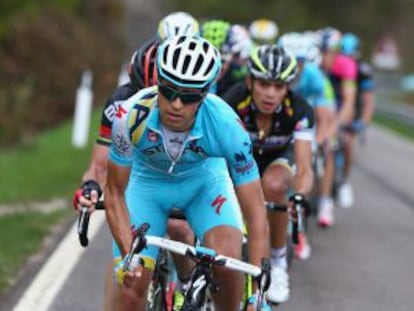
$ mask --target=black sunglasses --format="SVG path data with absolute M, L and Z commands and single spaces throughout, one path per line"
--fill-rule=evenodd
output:
M 179 91 L 169 86 L 162 83 L 162 82 L 158 81 L 158 89 L 161 94 L 169 101 L 174 101 L 177 97 L 178 99 L 179 97 L 183 104 L 191 104 L 199 102 L 205 97 L 207 93 L 206 91 L 200 92 L 185 92 Z

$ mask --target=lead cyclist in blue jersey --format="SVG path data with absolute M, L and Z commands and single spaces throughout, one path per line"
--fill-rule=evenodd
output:
M 221 61 L 219 51 L 202 38 L 179 36 L 167 40 L 160 45 L 157 56 L 158 87 L 142 90 L 120 106 L 113 128 L 105 192 L 106 216 L 115 241 L 114 258 L 120 261 L 115 271 L 118 279 L 117 310 L 144 310 L 153 267 L 158 250 L 151 246 L 143 252 L 139 272 L 123 272 L 122 265 L 128 254 L 132 238 L 131 229 L 146 221 L 151 224 L 149 235 L 164 236 L 170 208 L 176 207 L 183 210 L 191 226 L 203 244 L 224 255 L 240 258 L 242 241 L 242 210 L 249 232 L 249 256 L 253 264 L 260 265 L 261 258 L 269 256 L 269 231 L 258 169 L 252 155 L 252 144 L 237 115 L 219 98 L 207 92 L 220 70 Z M 216 269 L 215 277 L 220 285 L 220 290 L 213 298 L 217 311 L 237 310 L 242 297 L 243 283 L 242 276 L 236 272 Z M 128 183 L 128 192 L 124 193 Z

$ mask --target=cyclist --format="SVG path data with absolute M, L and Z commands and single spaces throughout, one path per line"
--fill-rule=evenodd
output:
M 159 37 L 163 40 L 170 37 L 180 35 L 192 35 L 199 34 L 199 24 L 197 20 L 192 16 L 188 13 L 179 11 L 180 12 L 175 12 L 171 13 L 160 20 L 158 27 L 158 31 L 157 33 Z
M 335 91 L 337 124 L 338 129 L 345 127 L 352 123 L 355 108 L 356 92 L 357 66 L 355 60 L 348 56 L 340 53 L 340 46 L 342 35 L 336 28 L 328 27 L 319 31 L 320 37 L 320 48 L 322 52 L 322 68 L 328 75 Z M 325 199 L 320 205 L 319 216 L 319 221 L 321 226 L 332 226 L 334 222 L 334 205 L 332 197 Z M 339 205 L 343 207 L 350 207 L 353 203 L 353 199 L 352 188 L 346 175 L 343 183 L 339 185 L 338 194 Z M 325 173 L 332 181 L 330 184 L 332 188 L 335 171 L 334 154 L 332 153 L 326 159 L 327 163 Z M 350 140 L 344 139 L 344 174 L 347 174 L 350 163 Z
M 374 98 L 373 93 L 374 87 L 373 74 L 371 66 L 361 58 L 360 43 L 360 39 L 355 34 L 347 33 L 343 37 L 341 43 L 341 53 L 353 57 L 357 62 L 358 67 L 357 86 L 357 91 L 356 106 L 353 125 L 354 132 L 357 133 L 365 129 L 371 122 L 374 110 Z
M 277 24 L 273 21 L 268 19 L 263 18 L 261 19 L 257 19 L 251 22 L 249 28 L 249 32 L 250 36 L 254 43 L 258 45 L 267 44 L 272 44 L 276 43 L 276 39 L 278 35 L 279 31 Z
M 114 119 L 120 104 L 141 89 L 155 84 L 157 80 L 157 72 L 155 68 L 155 57 L 159 44 L 166 36 L 178 34 L 186 34 L 191 35 L 199 33 L 198 22 L 188 14 L 183 12 L 176 12 L 167 16 L 160 21 L 157 35 L 143 44 L 132 56 L 128 68 L 128 72 L 130 81 L 116 89 L 106 103 L 102 115 L 98 138 L 93 148 L 89 166 L 82 178 L 82 185 L 75 193 L 73 204 L 75 209 L 79 209 L 81 205 L 86 206 L 91 206 L 91 212 L 94 206 L 98 201 L 96 188 L 103 188 L 106 182 L 108 153 L 111 142 L 112 123 Z M 169 233 L 171 238 L 183 241 L 190 240 L 192 235 L 190 228 L 183 221 L 175 220 L 171 220 L 169 224 Z M 105 290 L 105 310 L 113 310 L 111 298 L 113 284 L 112 273 L 113 268 L 112 264 L 107 274 Z M 180 262 L 176 262 L 178 270 L 182 269 L 183 273 L 189 268 L 185 265 L 181 267 Z M 91 193 L 91 198 L 87 199 L 82 194 L 84 190 Z
M 349 156 L 348 164 L 344 169 L 344 176 L 348 177 L 352 167 L 354 146 L 356 136 L 363 131 L 371 121 L 374 109 L 374 94 L 373 96 L 374 85 L 371 65 L 361 60 L 360 45 L 360 40 L 355 34 L 349 33 L 345 33 L 342 38 L 341 43 L 341 53 L 355 59 L 357 63 L 357 91 L 354 118 L 350 126 L 346 127 L 344 131 L 345 141 L 349 142 L 348 147 Z M 350 205 L 345 204 L 344 207 L 349 207 Z
M 129 82 L 118 87 L 114 92 L 107 100 L 102 113 L 101 122 L 99 129 L 99 135 L 93 147 L 89 167 L 83 175 L 81 187 L 75 193 L 73 204 L 75 209 L 79 209 L 81 205 L 86 206 L 91 206 L 91 212 L 99 199 L 97 189 L 103 188 L 106 182 L 109 147 L 111 143 L 111 138 L 112 124 L 120 104 L 141 89 L 155 84 L 157 79 L 157 73 L 155 67 L 155 57 L 158 46 L 160 42 L 158 38 L 154 37 L 143 44 L 132 56 L 128 66 Z M 112 263 L 107 269 L 105 285 L 105 310 L 109 311 L 114 309 L 112 296 L 114 291 L 112 273 L 113 267 Z M 91 193 L 90 199 L 83 196 L 83 190 Z
M 127 256 L 132 238 L 130 225 L 136 226 L 144 222 L 150 223 L 149 235 L 164 236 L 169 211 L 173 206 L 183 209 L 187 219 L 203 244 L 225 255 L 237 258 L 241 257 L 242 231 L 242 219 L 239 207 L 239 201 L 249 230 L 249 253 L 253 264 L 259 265 L 262 257 L 268 256 L 268 228 L 258 170 L 251 153 L 251 141 L 237 116 L 222 100 L 207 91 L 219 73 L 221 64 L 219 51 L 201 37 L 179 36 L 165 40 L 159 48 L 157 57 L 158 87 L 143 90 L 121 105 L 118 116 L 113 125 L 112 142 L 109 157 L 107 183 L 105 189 L 106 213 L 108 222 L 115 241 L 114 258 L 119 260 L 115 270 L 120 283 L 118 287 L 117 310 L 144 310 L 147 292 L 157 251 L 155 247 L 149 247 L 143 251 L 140 269 L 124 273 L 121 267 Z M 237 310 L 241 299 L 243 283 L 241 274 L 217 268 L 215 276 L 220 285 L 220 291 L 213 298 L 217 310 Z M 228 170 L 225 162 L 216 159 L 226 159 Z M 227 135 L 222 135 L 225 129 Z
M 311 142 L 313 138 L 313 132 L 314 118 L 312 109 L 303 98 L 292 92 L 289 88 L 297 73 L 297 62 L 294 56 L 286 53 L 283 49 L 274 45 L 265 45 L 255 48 L 252 52 L 249 59 L 249 74 L 244 82 L 239 83 L 229 90 L 222 98 L 236 110 L 245 125 L 253 142 L 253 154 L 258 164 L 263 188 L 266 201 L 275 203 L 277 209 L 268 212 L 271 234 L 272 283 L 268 292 L 268 299 L 273 302 L 279 303 L 287 301 L 289 297 L 289 278 L 287 270 L 286 241 L 288 222 L 287 208 L 292 209 L 299 200 L 305 208 L 309 206 L 304 196 L 311 191 L 313 177 L 311 163 Z M 288 190 L 293 181 L 295 194 L 287 199 Z M 296 173 L 293 179 L 293 165 L 296 165 Z
M 326 146 L 332 138 L 335 125 L 335 100 L 332 88 L 327 77 L 318 66 L 318 58 L 319 51 L 312 38 L 303 33 L 293 32 L 282 35 L 278 40 L 278 44 L 286 50 L 294 55 L 298 61 L 298 78 L 292 83 L 292 89 L 305 98 L 309 104 L 313 107 L 315 113 L 316 129 L 316 133 L 315 140 L 313 144 L 313 154 L 317 152 L 319 146 Z M 310 256 L 311 248 L 303 231 L 299 235 L 299 242 L 295 247 L 294 251 L 296 256 L 300 259 L 306 259 Z M 321 193 L 322 197 L 325 194 Z
M 210 92 L 220 95 L 224 93 L 227 89 L 237 81 L 236 79 L 241 80 L 234 76 L 233 78 L 231 68 L 232 66 L 233 54 L 230 43 L 231 28 L 231 24 L 228 22 L 223 20 L 213 19 L 214 20 L 209 20 L 203 23 L 201 29 L 201 36 L 215 46 L 219 50 L 221 55 L 222 65 L 221 71 L 218 77 L 216 82 L 212 84 Z

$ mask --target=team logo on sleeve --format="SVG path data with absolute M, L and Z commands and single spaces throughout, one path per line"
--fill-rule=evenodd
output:
M 296 124 L 295 129 L 296 131 L 305 129 L 309 128 L 310 123 L 308 118 L 306 117 L 303 118 Z
M 121 134 L 117 134 L 115 137 L 114 141 L 113 141 L 116 152 L 121 155 L 126 155 L 130 153 L 131 151 L 131 145 L 127 139 L 122 135 Z
M 128 113 L 126 112 L 128 111 L 121 106 L 123 105 L 119 105 L 117 109 L 116 116 L 118 118 L 122 118 L 124 114 Z

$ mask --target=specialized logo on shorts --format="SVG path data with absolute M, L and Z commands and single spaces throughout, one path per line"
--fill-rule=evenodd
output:
M 215 207 L 215 211 L 219 216 L 221 209 L 221 208 L 224 203 L 227 199 L 220 194 L 214 200 L 211 205 L 213 207 Z

